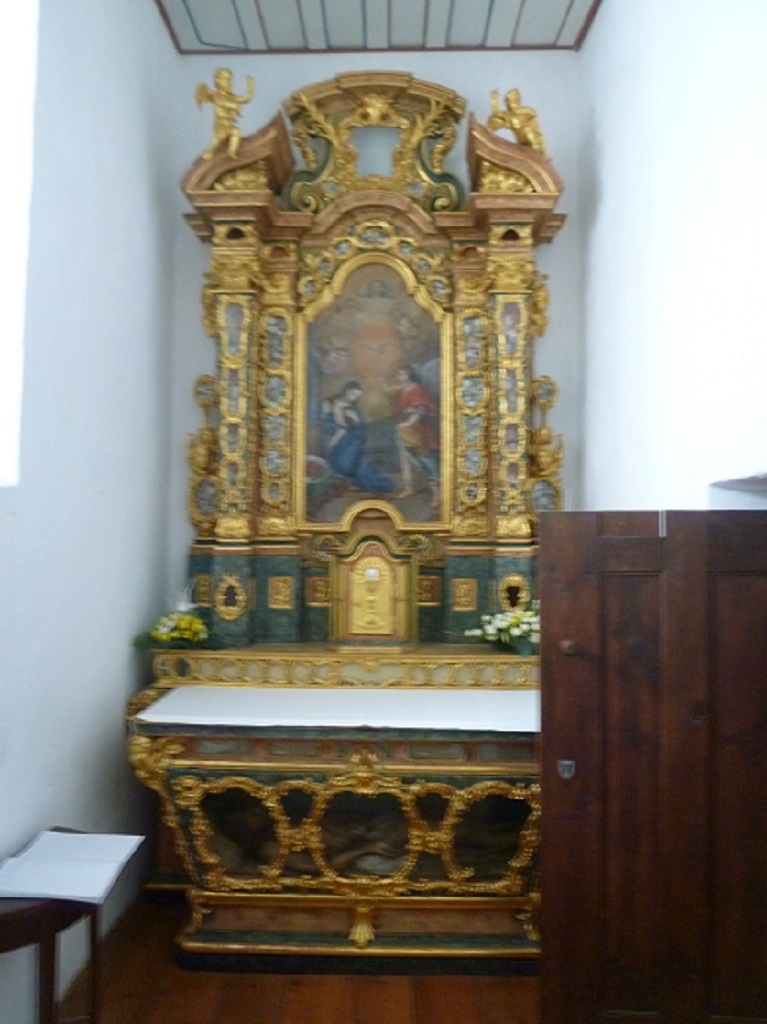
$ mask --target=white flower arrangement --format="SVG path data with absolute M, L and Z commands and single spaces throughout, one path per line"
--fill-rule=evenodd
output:
M 540 624 L 539 601 L 533 601 L 528 609 L 523 610 L 517 609 L 481 616 L 480 627 L 465 630 L 465 636 L 506 645 L 511 647 L 532 645 L 535 649 L 540 643 Z

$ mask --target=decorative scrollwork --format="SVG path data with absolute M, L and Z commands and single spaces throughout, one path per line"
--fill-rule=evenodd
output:
M 444 171 L 444 160 L 456 138 L 456 121 L 463 115 L 463 102 L 451 91 L 415 81 L 410 76 L 394 73 L 362 74 L 340 76 L 330 83 L 295 93 L 285 106 L 293 127 L 293 138 L 304 159 L 306 169 L 294 173 L 286 184 L 284 195 L 289 208 L 317 213 L 345 194 L 372 189 L 405 193 L 426 211 L 458 210 L 463 204 L 463 190 L 458 178 Z M 396 130 L 398 140 L 392 150 L 392 174 L 358 174 L 358 154 L 354 139 L 355 129 L 388 128 Z

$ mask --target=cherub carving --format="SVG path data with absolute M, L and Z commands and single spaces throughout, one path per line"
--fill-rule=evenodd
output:
M 554 437 L 550 428 L 546 425 L 543 425 L 536 430 L 532 431 L 531 457 L 535 474 L 539 477 L 550 477 L 560 471 L 563 458 L 563 447 L 561 435 Z
M 511 89 L 505 95 L 506 111 L 501 110 L 500 105 L 499 92 L 495 89 L 491 96 L 491 114 L 488 120 L 488 127 L 496 131 L 502 128 L 510 129 L 516 137 L 518 143 L 529 147 L 545 156 L 546 152 L 543 136 L 539 126 L 536 112 L 533 108 L 521 106 L 519 89 Z
M 207 102 L 212 103 L 214 108 L 214 133 L 209 146 L 203 154 L 203 159 L 209 159 L 221 142 L 226 142 L 228 155 L 232 157 L 236 157 L 242 135 L 236 124 L 242 105 L 250 101 L 254 94 L 255 88 L 252 76 L 246 75 L 247 89 L 245 95 L 239 96 L 232 92 L 232 72 L 228 69 L 217 69 L 214 74 L 214 89 L 210 89 L 204 82 L 197 86 L 195 97 L 198 107 Z

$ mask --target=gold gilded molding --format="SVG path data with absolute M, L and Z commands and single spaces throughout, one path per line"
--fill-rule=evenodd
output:
M 195 604 L 200 607 L 211 607 L 212 603 L 212 577 L 210 573 L 199 573 L 195 575 L 193 582 L 193 599 Z
M 420 606 L 432 606 L 437 607 L 441 605 L 442 597 L 441 577 L 431 576 L 419 575 L 417 582 L 417 601 Z
M 509 574 L 499 580 L 497 590 L 498 604 L 502 611 L 510 611 L 514 608 L 524 609 L 528 607 L 531 599 L 531 593 L 528 580 L 520 574 Z M 511 595 L 516 595 L 516 599 L 512 603 Z
M 330 582 L 328 576 L 321 576 L 313 575 L 306 578 L 306 604 L 310 607 L 329 607 L 331 599 Z
M 269 176 L 265 161 L 261 160 L 250 165 L 226 172 L 216 179 L 212 187 L 214 191 L 266 191 L 270 190 Z
M 459 578 L 452 581 L 452 607 L 454 611 L 475 611 L 477 607 L 477 581 L 473 578 Z
M 530 330 L 533 337 L 539 337 L 544 334 L 548 325 L 547 311 L 549 302 L 549 294 L 547 282 L 547 276 L 535 270 L 531 283 L 532 287 L 530 323 Z
M 382 771 L 374 751 L 354 749 L 349 756 L 349 770 L 338 774 L 334 772 L 317 779 L 291 775 L 268 785 L 242 766 L 241 770 L 212 776 L 187 763 L 185 773 L 174 775 L 170 784 L 177 836 L 195 873 L 209 892 L 262 893 L 289 891 L 336 893 L 353 899 L 378 896 L 423 894 L 532 896 L 538 891 L 532 864 L 540 843 L 540 784 L 536 781 L 479 780 L 460 788 L 435 779 L 414 781 Z M 459 832 L 472 817 L 473 809 L 487 800 L 525 802 L 530 809 L 515 835 L 510 824 L 504 838 L 515 851 L 498 873 L 486 878 L 459 863 L 456 846 Z M 231 862 L 231 844 L 225 860 L 217 846 L 217 828 L 212 817 L 217 797 L 237 790 L 248 807 L 253 835 L 242 848 L 248 870 Z M 360 807 L 368 807 L 361 835 L 349 830 L 345 812 L 336 809 L 352 794 Z M 445 805 L 444 815 L 437 824 L 421 814 L 422 803 L 436 797 Z M 441 869 L 435 877 L 423 877 L 416 868 L 424 853 L 439 859 Z M 491 851 L 499 833 L 484 829 L 481 814 L 474 819 L 482 841 Z M 285 807 L 299 795 L 304 813 L 291 817 Z M 383 870 L 365 871 L 366 857 L 382 863 Z M 383 796 L 390 811 L 382 818 L 375 811 Z
M 164 689 L 191 684 L 231 686 L 337 688 L 423 688 L 480 690 L 493 689 L 537 689 L 539 685 L 538 659 L 512 656 L 485 645 L 420 644 L 417 649 L 335 648 L 331 651 L 324 643 L 296 645 L 280 645 L 265 651 L 262 647 L 240 652 L 190 650 L 158 653 L 153 663 L 157 686 Z
M 491 254 L 488 260 L 488 273 L 493 291 L 502 292 L 510 292 L 529 291 L 533 286 L 536 274 L 533 258 L 526 256 L 512 256 L 508 254 Z
M 165 774 L 174 757 L 183 751 L 183 742 L 173 737 L 153 737 L 138 735 L 130 735 L 127 743 L 129 759 L 137 776 L 141 782 L 165 796 Z
M 373 258 L 397 268 L 403 276 L 407 272 L 411 293 L 419 286 L 420 302 L 437 319 L 442 318 L 450 307 L 452 299 L 452 275 L 449 249 L 426 248 L 413 236 L 403 233 L 399 226 L 386 221 L 365 219 L 348 227 L 345 233 L 332 239 L 329 245 L 318 252 L 312 249 L 302 250 L 300 257 L 301 269 L 298 285 L 299 302 L 307 308 L 307 315 L 316 316 L 329 302 L 327 295 L 339 286 L 335 282 L 339 271 L 351 262 L 355 267 L 364 263 L 363 257 Z
M 247 609 L 247 594 L 238 576 L 231 574 L 226 574 L 221 577 L 215 590 L 213 603 L 216 614 L 226 621 L 236 621 Z
M 294 590 L 295 582 L 293 578 L 289 576 L 269 576 L 268 597 L 268 607 L 271 609 L 292 609 L 294 602 Z
M 194 392 L 195 401 L 203 411 L 205 419 L 204 426 L 195 434 L 187 434 L 187 460 L 190 471 L 187 499 L 188 514 L 199 538 L 213 537 L 218 509 L 218 469 L 220 457 L 216 432 L 212 426 L 213 416 L 218 400 L 217 382 L 212 376 L 204 375 L 196 380 Z
M 478 191 L 482 193 L 531 194 L 536 192 L 535 184 L 525 175 L 521 171 L 502 167 L 484 159 L 480 161 L 479 172 Z

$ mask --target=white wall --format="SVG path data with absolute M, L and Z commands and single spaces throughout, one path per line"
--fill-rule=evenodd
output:
M 586 390 L 583 407 L 583 508 L 708 507 L 710 482 L 764 472 L 767 405 L 762 396 L 767 368 L 767 310 L 764 303 L 763 246 L 767 231 L 763 186 L 767 170 L 767 77 L 763 63 L 767 34 L 767 7 L 762 0 L 644 0 L 641 4 L 604 0 L 582 53 L 589 108 L 583 124 L 588 275 L 586 294 Z
M 144 794 L 126 763 L 123 708 L 139 683 L 139 660 L 129 641 L 163 603 L 167 491 L 168 377 L 170 298 L 173 254 L 168 219 L 177 219 L 171 169 L 165 162 L 163 139 L 175 112 L 165 81 L 177 61 L 158 19 L 132 0 L 41 1 L 39 56 L 19 485 L 0 489 L 0 619 L 3 637 L 0 674 L 0 856 L 11 854 L 44 827 L 59 824 L 87 830 L 135 831 L 145 825 Z M 33 1019 L 33 951 L 27 950 L 0 957 L 0 1018 L 4 1024 L 26 1024 Z M 64 943 L 63 974 L 67 979 L 83 946 L 77 933 Z M 122 891 L 106 910 L 110 920 L 130 893 Z

